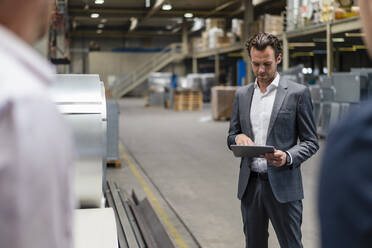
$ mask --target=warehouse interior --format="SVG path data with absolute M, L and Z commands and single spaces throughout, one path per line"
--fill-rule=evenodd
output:
M 57 78 L 51 89 L 56 103 L 73 130 L 78 153 L 76 188 L 81 208 L 75 219 L 75 247 L 135 248 L 139 247 L 222 248 L 244 247 L 245 241 L 237 190 L 240 158 L 235 157 L 226 144 L 234 96 L 237 89 L 255 81 L 245 43 L 253 34 L 264 32 L 276 35 L 282 42 L 283 58 L 278 70 L 281 76 L 306 86 L 310 89 L 320 148 L 318 152 L 301 166 L 304 187 L 302 241 L 305 247 L 319 247 L 320 237 L 317 207 L 318 174 L 324 146 L 329 130 L 353 108 L 372 95 L 372 62 L 364 45 L 357 1 L 324 0 L 62 0 L 57 0 L 48 35 L 35 45 L 35 49 L 56 66 Z M 269 247 L 280 247 L 271 225 L 269 231 Z M 100 209 L 113 209 L 109 212 L 100 212 Z

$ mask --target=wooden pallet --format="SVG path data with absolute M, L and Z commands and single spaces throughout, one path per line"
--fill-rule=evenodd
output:
M 198 90 L 176 90 L 174 96 L 174 104 L 173 109 L 179 111 L 190 111 L 201 110 L 203 105 L 202 91 Z
M 121 166 L 121 161 L 119 160 L 108 160 L 106 161 L 107 167 L 109 167 L 120 168 Z

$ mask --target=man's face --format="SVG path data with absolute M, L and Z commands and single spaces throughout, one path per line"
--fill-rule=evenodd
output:
M 250 51 L 252 67 L 255 76 L 256 76 L 258 83 L 268 84 L 272 82 L 276 75 L 277 70 L 277 66 L 281 61 L 281 53 L 276 59 L 274 50 L 271 46 L 267 46 L 264 50 L 261 51 L 256 49 L 253 46 Z

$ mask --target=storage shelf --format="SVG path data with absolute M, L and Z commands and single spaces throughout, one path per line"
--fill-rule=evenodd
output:
M 293 38 L 324 32 L 326 32 L 327 28 L 327 25 L 330 24 L 331 29 L 331 33 L 334 34 L 351 31 L 356 30 L 361 28 L 361 22 L 359 17 L 353 17 L 355 18 L 350 18 L 339 20 L 332 22 L 319 24 L 305 27 L 290 31 L 285 32 L 285 36 L 286 35 L 288 39 Z M 283 35 L 282 33 L 278 36 L 282 39 Z
M 236 43 L 231 45 L 218 48 L 210 49 L 202 51 L 195 52 L 189 55 L 188 57 L 191 58 L 203 58 L 216 55 L 219 54 L 227 53 L 243 49 L 243 47 L 242 43 Z

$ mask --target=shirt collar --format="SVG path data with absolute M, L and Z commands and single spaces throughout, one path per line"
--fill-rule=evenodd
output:
M 42 81 L 43 83 L 48 84 L 54 80 L 55 76 L 55 70 L 53 66 L 48 62 L 29 45 L 14 34 L 12 31 L 1 25 L 0 26 L 0 49 L 5 53 L 7 53 L 18 61 L 28 70 Z
M 278 87 L 279 86 L 280 76 L 280 75 L 277 71 L 276 76 L 274 79 L 267 88 L 268 91 L 270 91 L 270 90 Z M 258 88 L 257 78 L 256 78 L 254 83 L 254 87 L 255 89 Z

